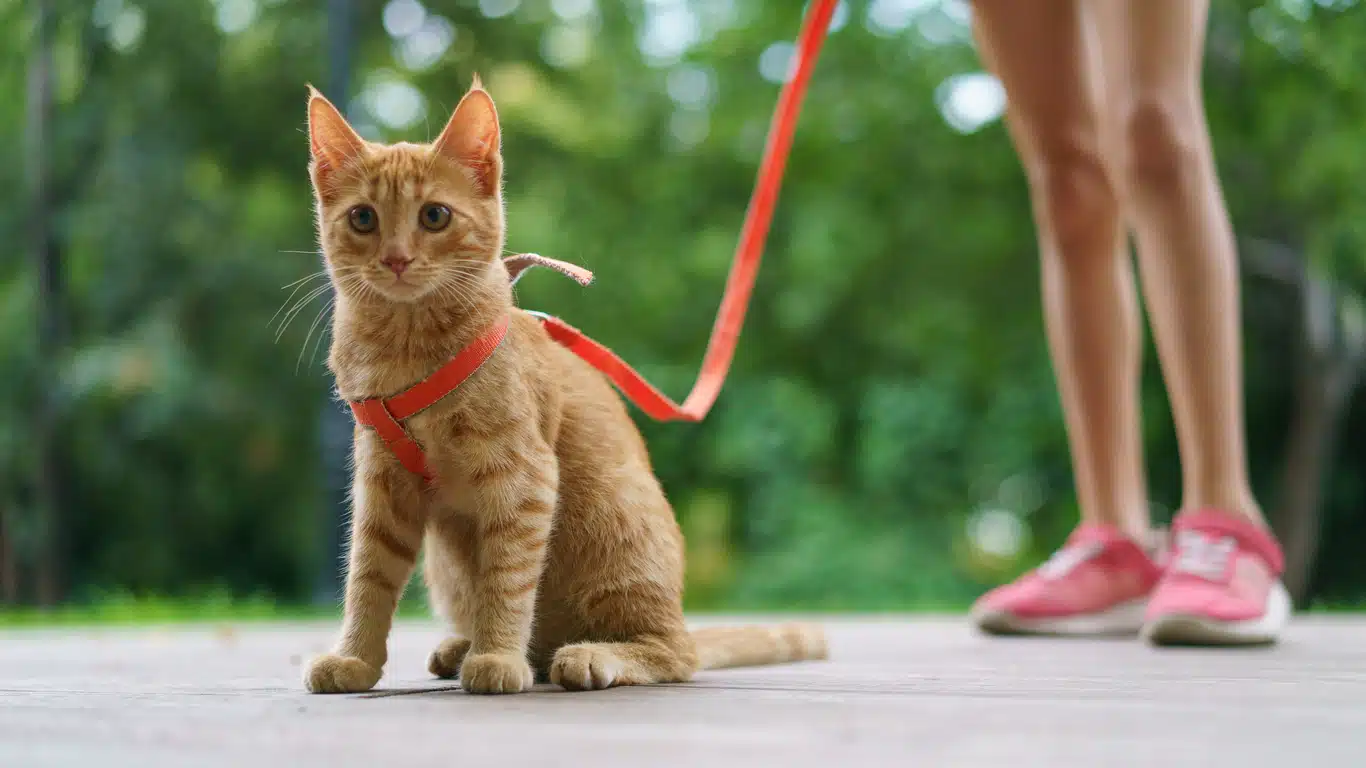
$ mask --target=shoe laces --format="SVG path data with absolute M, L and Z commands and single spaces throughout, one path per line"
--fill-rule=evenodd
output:
M 1228 566 L 1237 546 L 1236 542 L 1231 536 L 1214 537 L 1198 531 L 1178 531 L 1176 538 L 1176 555 L 1170 567 L 1176 572 L 1191 574 L 1208 580 L 1215 581 L 1222 579 L 1228 571 Z
M 1086 543 L 1065 546 L 1058 550 L 1046 561 L 1038 567 L 1037 572 L 1046 579 L 1058 579 L 1066 576 L 1079 566 L 1095 557 L 1103 550 L 1103 546 L 1095 541 Z

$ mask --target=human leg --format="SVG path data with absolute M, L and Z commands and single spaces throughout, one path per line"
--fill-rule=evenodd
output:
M 1127 0 L 1097 4 L 1097 28 L 1117 92 L 1121 142 L 1117 167 L 1122 196 L 1138 242 L 1140 274 L 1176 424 L 1183 476 L 1183 512 L 1175 522 L 1174 558 L 1150 606 L 1145 634 L 1155 640 L 1213 643 L 1264 642 L 1274 639 L 1288 616 L 1289 603 L 1277 579 L 1282 566 L 1280 550 L 1267 531 L 1250 485 L 1246 463 L 1239 294 L 1234 238 L 1215 169 L 1199 86 L 1208 0 Z
M 1108 158 L 1113 154 L 1098 59 L 1085 5 L 1077 0 L 978 0 L 974 4 L 974 31 L 984 58 L 1004 84 L 1007 94 L 1007 124 L 1028 178 L 1040 249 L 1045 313 L 1054 368 L 1061 395 L 1084 525 L 1049 565 L 985 596 L 973 610 L 979 625 L 990 631 L 1054 632 L 1133 631 L 1138 628 L 1145 596 L 1156 581 L 1156 570 L 1140 543 L 1147 540 L 1148 521 L 1140 426 L 1138 390 L 1141 343 L 1137 300 L 1121 214 L 1121 203 Z

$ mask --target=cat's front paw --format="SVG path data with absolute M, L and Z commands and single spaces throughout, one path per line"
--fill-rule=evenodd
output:
M 523 657 L 510 654 L 476 654 L 466 656 L 460 668 L 459 676 L 463 689 L 469 693 L 486 694 L 519 693 L 530 690 L 534 681 L 532 669 Z
M 334 654 L 326 654 L 313 660 L 306 671 L 304 681 L 308 691 L 315 694 L 338 693 L 357 693 L 371 690 L 381 677 L 381 670 L 358 658 L 341 656 Z
M 431 654 L 428 661 L 428 669 L 434 676 L 444 679 L 451 679 L 456 677 L 459 673 L 462 662 L 469 650 L 471 643 L 468 639 L 450 637 L 443 640 Z

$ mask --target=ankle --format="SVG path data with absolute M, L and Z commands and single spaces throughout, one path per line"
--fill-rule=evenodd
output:
M 1147 520 L 1109 520 L 1083 519 L 1083 522 L 1105 527 L 1117 532 L 1132 541 L 1145 551 L 1151 551 L 1160 537 L 1160 530 L 1153 528 Z
M 1260 506 L 1250 493 L 1216 495 L 1206 494 L 1186 494 L 1186 500 L 1182 507 L 1182 511 L 1212 510 L 1253 524 L 1260 528 L 1269 530 L 1269 525 Z

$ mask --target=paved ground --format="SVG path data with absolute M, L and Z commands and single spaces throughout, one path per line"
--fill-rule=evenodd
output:
M 512 697 L 471 697 L 425 675 L 424 658 L 439 636 L 428 624 L 404 624 L 395 631 L 388 675 L 371 695 L 326 697 L 305 695 L 299 683 L 302 659 L 330 644 L 333 625 L 134 631 L 0 633 L 0 766 L 138 766 L 481 766 L 839 766 L 1086 766 L 1203 766 L 1301 768 L 1366 765 L 1366 620 L 1302 619 L 1279 648 L 1259 651 L 1152 651 L 1133 641 L 996 640 L 976 636 L 956 619 L 831 620 L 831 662 L 709 673 L 686 685 L 573 694 L 547 689 Z

